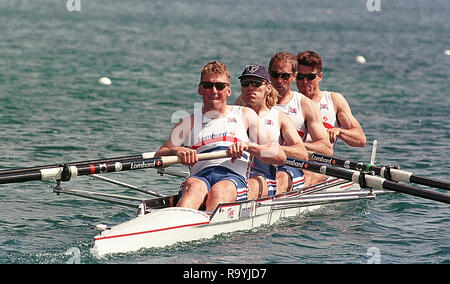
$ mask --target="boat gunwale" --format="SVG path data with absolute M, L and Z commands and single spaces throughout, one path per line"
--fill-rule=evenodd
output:
M 352 185 L 355 183 L 345 180 L 335 178 L 324 182 L 294 191 L 284 193 L 268 197 L 251 200 L 219 204 L 214 211 L 208 211 L 192 209 L 192 212 L 201 213 L 208 216 L 209 220 L 206 222 L 201 222 L 188 224 L 184 224 L 170 227 L 166 227 L 150 230 L 107 236 L 102 236 L 101 233 L 93 238 L 96 241 L 124 237 L 146 234 L 176 229 L 206 225 L 210 224 L 216 214 L 223 208 L 238 206 L 244 204 L 255 203 L 257 207 L 259 203 L 264 203 L 272 201 L 276 199 L 288 199 L 300 195 L 300 198 L 314 192 L 314 188 L 320 191 L 335 187 L 336 186 L 349 184 Z M 152 210 L 143 215 L 149 214 L 153 210 L 157 211 L 177 208 L 173 206 L 169 206 L 164 208 L 149 208 Z M 239 219 L 218 223 L 230 223 L 238 221 Z M 296 207 L 305 207 L 303 206 L 293 206 Z M 308 207 L 313 205 L 304 205 Z

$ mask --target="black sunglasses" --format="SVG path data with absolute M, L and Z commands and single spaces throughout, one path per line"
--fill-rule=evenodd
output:
M 223 90 L 228 84 L 229 83 L 217 82 L 209 82 L 203 81 L 199 84 L 205 89 L 209 89 L 213 88 L 214 85 L 217 90 Z
M 240 82 L 242 87 L 247 87 L 251 84 L 252 86 L 257 88 L 261 86 L 264 82 L 262 81 L 243 80 Z
M 321 74 L 320 73 L 316 73 L 304 74 L 298 73 L 297 77 L 295 78 L 298 80 L 303 80 L 306 76 L 307 80 L 311 80 L 310 81 L 315 79 L 317 75 Z
M 270 76 L 275 79 L 276 79 L 281 76 L 282 79 L 284 80 L 288 80 L 290 78 L 292 74 L 288 73 L 278 73 L 274 71 L 271 70 L 270 72 Z

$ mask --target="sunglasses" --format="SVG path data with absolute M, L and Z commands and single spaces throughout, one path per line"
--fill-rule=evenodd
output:
M 281 76 L 282 79 L 284 80 L 288 80 L 290 78 L 292 74 L 288 73 L 278 73 L 274 71 L 271 70 L 270 72 L 270 76 L 275 79 L 276 79 Z
M 297 77 L 295 78 L 298 80 L 303 80 L 306 76 L 307 80 L 311 80 L 310 81 L 315 79 L 317 75 L 321 74 L 320 73 L 316 73 L 304 74 L 298 73 Z
M 247 87 L 251 84 L 253 87 L 257 88 L 261 86 L 261 85 L 265 83 L 262 81 L 255 81 L 247 80 L 243 80 L 240 82 L 242 87 Z
M 214 87 L 218 90 L 223 90 L 227 85 L 228 87 L 228 83 L 218 82 L 209 82 L 203 81 L 199 84 L 205 89 L 210 89 Z

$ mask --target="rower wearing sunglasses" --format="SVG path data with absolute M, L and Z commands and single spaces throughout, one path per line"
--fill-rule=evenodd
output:
M 298 92 L 291 90 L 291 86 L 297 75 L 297 62 L 296 58 L 293 54 L 286 52 L 279 52 L 270 58 L 269 67 L 269 71 L 271 82 L 278 92 L 278 101 L 274 108 L 283 112 L 289 115 L 293 121 L 299 135 L 302 139 L 307 150 L 312 152 L 321 153 L 332 156 L 333 152 L 326 130 L 323 125 L 321 116 L 319 110 L 312 100 L 309 99 Z M 296 190 L 304 186 L 318 183 L 325 180 L 326 176 L 286 166 L 279 166 L 277 174 L 277 191 L 282 192 L 292 190 Z M 306 140 L 308 133 L 311 138 L 310 140 Z
M 253 109 L 263 120 L 273 139 L 279 142 L 287 156 L 305 160 L 309 158 L 302 140 L 297 133 L 296 129 L 292 121 L 288 115 L 273 108 L 277 101 L 278 97 L 278 93 L 270 82 L 270 76 L 264 67 L 260 65 L 247 65 L 244 69 L 241 76 L 239 77 L 241 86 L 241 98 L 244 105 Z M 248 181 L 249 189 L 249 199 L 254 199 L 274 195 L 276 194 L 276 173 L 277 169 L 274 165 L 265 163 L 256 157 L 253 160 L 253 164 Z
M 190 176 L 183 182 L 177 206 L 198 209 L 202 207 L 209 211 L 214 210 L 219 203 L 224 203 L 247 200 L 248 194 L 248 186 L 247 181 L 250 169 L 250 156 L 255 156 L 265 163 L 284 164 L 286 157 L 285 153 L 281 150 L 277 141 L 271 140 L 270 134 L 257 114 L 250 108 L 239 106 L 227 106 L 227 100 L 231 93 L 230 80 L 231 76 L 225 65 L 216 61 L 211 61 L 202 68 L 198 90 L 203 102 L 202 108 L 198 109 L 175 125 L 170 136 L 157 152 L 155 156 L 175 155 L 181 158 L 182 164 L 189 166 Z M 226 150 L 231 158 L 223 158 L 199 161 L 197 154 L 220 150 Z
M 322 69 L 322 60 L 318 53 L 309 50 L 298 53 L 297 57 L 298 67 L 298 73 L 296 79 L 297 87 L 300 92 L 315 102 L 319 107 L 322 117 L 324 126 L 327 127 L 329 139 L 334 149 L 338 137 L 342 139 L 347 145 L 354 147 L 364 147 L 366 142 L 366 138 L 363 130 L 356 118 L 352 114 L 350 107 L 344 96 L 339 93 L 326 91 L 321 91 L 319 86 L 323 76 Z

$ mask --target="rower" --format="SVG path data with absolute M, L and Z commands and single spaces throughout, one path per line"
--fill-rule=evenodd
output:
M 219 203 L 247 200 L 248 195 L 248 188 L 247 181 L 250 163 L 250 155 L 256 156 L 265 163 L 282 165 L 287 157 L 276 141 L 272 141 L 270 134 L 257 114 L 250 108 L 238 106 L 227 106 L 227 99 L 231 96 L 230 73 L 225 65 L 216 61 L 211 61 L 202 68 L 198 89 L 198 93 L 203 99 L 203 107 L 181 120 L 172 130 L 171 135 L 154 156 L 176 155 L 181 159 L 183 164 L 190 167 L 190 176 L 182 183 L 181 197 L 176 206 L 198 209 L 204 204 L 207 211 L 213 211 Z M 198 161 L 197 153 L 208 152 L 226 149 L 231 158 L 227 158 L 204 161 Z
M 271 84 L 269 74 L 263 66 L 259 65 L 249 65 L 244 68 L 241 76 L 239 77 L 241 85 L 241 98 L 244 105 L 253 109 L 263 120 L 270 132 L 273 140 L 278 141 L 287 156 L 305 160 L 309 157 L 302 141 L 297 132 L 292 120 L 288 115 L 273 108 L 277 101 L 278 92 Z M 254 199 L 274 195 L 276 194 L 276 174 L 277 168 L 273 165 L 264 163 L 255 157 L 249 179 L 249 199 Z
M 335 92 L 321 91 L 319 86 L 323 76 L 322 69 L 322 60 L 318 53 L 314 51 L 307 50 L 299 53 L 297 56 L 298 68 L 298 73 L 296 78 L 296 82 L 298 90 L 317 104 L 320 110 L 325 128 L 327 128 L 329 139 L 334 149 L 338 137 L 342 139 L 347 145 L 354 147 L 364 147 L 366 143 L 365 133 L 357 120 L 352 114 L 351 110 L 347 101 L 342 94 Z
M 279 52 L 270 58 L 269 67 L 269 72 L 272 84 L 278 92 L 278 101 L 274 108 L 286 113 L 291 117 L 293 121 L 298 133 L 305 143 L 306 150 L 313 152 L 332 155 L 333 152 L 317 106 L 311 100 L 297 92 L 290 89 L 291 85 L 297 76 L 297 60 L 293 54 L 286 52 Z M 300 189 L 299 188 L 324 181 L 326 176 L 321 175 L 287 166 L 278 167 L 277 178 L 277 192 L 281 193 L 285 191 Z M 306 141 L 307 134 L 311 137 L 311 141 Z

